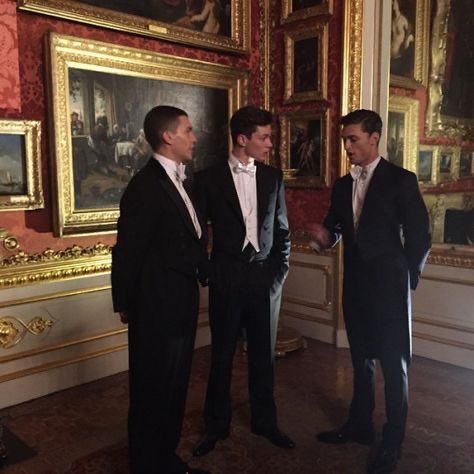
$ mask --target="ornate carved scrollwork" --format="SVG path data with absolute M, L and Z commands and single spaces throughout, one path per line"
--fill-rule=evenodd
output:
M 28 333 L 35 335 L 40 335 L 47 329 L 53 326 L 54 321 L 39 316 L 35 317 L 27 323 L 25 323 L 21 320 L 12 316 L 0 317 L 0 347 L 4 349 L 8 349 L 13 347 L 23 340 Z

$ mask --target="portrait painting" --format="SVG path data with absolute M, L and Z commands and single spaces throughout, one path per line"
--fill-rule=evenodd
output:
M 55 153 L 57 216 L 56 230 L 59 235 L 86 232 L 97 232 L 115 229 L 120 199 L 129 181 L 151 159 L 152 153 L 142 128 L 145 114 L 156 105 L 171 105 L 184 110 L 188 115 L 197 138 L 192 161 L 185 166 L 188 179 L 192 181 L 193 173 L 209 166 L 228 154 L 229 147 L 228 124 L 229 116 L 246 98 L 248 79 L 246 73 L 229 67 L 169 56 L 128 48 L 66 36 L 51 34 L 50 44 L 52 59 L 51 79 L 55 132 Z
M 386 129 L 387 145 L 387 159 L 394 164 L 409 170 L 418 174 L 419 155 L 418 157 L 418 131 L 419 109 L 419 101 L 409 97 L 390 95 L 389 99 L 388 118 Z
M 442 85 L 442 93 L 441 114 L 447 116 L 470 120 L 472 129 L 472 120 L 474 120 L 474 16 L 465 12 L 472 12 L 473 5 L 471 0 L 457 0 L 451 3 L 448 20 L 448 29 L 446 39 L 446 63 Z
M 328 14 L 332 14 L 333 0 L 283 0 L 282 5 L 282 13 L 281 22 L 286 22 L 309 18 L 319 15 Z
M 429 23 L 429 0 L 391 0 L 392 11 L 391 20 L 390 63 L 391 84 L 406 87 L 416 87 L 420 85 L 426 85 L 427 78 Z
M 42 189 L 40 152 L 41 148 L 41 136 L 40 123 L 36 121 L 1 119 L 0 124 L 0 211 L 37 209 L 45 207 Z
M 327 184 L 327 111 L 322 112 L 302 112 L 281 116 L 281 124 L 282 140 L 281 159 L 285 177 L 289 186 L 296 186 L 309 187 Z
M 243 0 L 76 0 L 19 0 L 19 7 L 22 9 L 119 30 L 150 36 L 158 37 L 167 40 L 216 49 L 244 52 L 249 48 L 249 2 Z
M 433 157 L 434 153 L 433 149 L 424 149 L 420 148 L 418 155 L 418 166 L 417 175 L 420 182 L 428 183 L 432 181 L 433 171 Z
M 460 178 L 466 178 L 474 176 L 474 149 L 462 149 L 460 156 L 460 167 L 459 172 Z
M 389 161 L 398 166 L 403 167 L 404 162 L 405 134 L 405 118 L 403 112 L 397 112 L 389 111 L 388 117 L 387 138 L 387 157 Z
M 327 84 L 327 25 L 323 24 L 318 24 L 310 28 L 296 31 L 292 31 L 285 33 L 285 72 L 284 101 L 289 102 L 315 100 L 326 98 Z

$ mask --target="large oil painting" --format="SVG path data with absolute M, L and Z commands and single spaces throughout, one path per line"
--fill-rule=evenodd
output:
M 165 40 L 186 43 L 215 49 L 230 50 L 241 52 L 247 51 L 249 46 L 249 0 L 80 0 L 19 0 L 19 6 L 23 9 L 101 26 L 144 35 L 158 37 Z
M 224 66 L 150 53 L 145 57 L 142 51 L 52 34 L 51 39 L 52 69 L 51 73 L 54 116 L 57 183 L 57 234 L 109 231 L 115 228 L 120 198 L 131 177 L 148 161 L 152 152 L 145 138 L 142 126 L 145 115 L 153 107 L 160 104 L 172 105 L 187 111 L 198 141 L 194 150 L 192 163 L 188 164 L 187 174 L 192 177 L 193 172 L 211 165 L 228 152 L 229 142 L 227 129 L 230 114 L 246 100 L 247 74 Z M 74 63 L 68 62 L 74 56 Z

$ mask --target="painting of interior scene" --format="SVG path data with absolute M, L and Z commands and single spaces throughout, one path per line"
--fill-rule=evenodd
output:
M 133 2 L 128 0 L 82 0 L 83 3 L 143 17 L 211 34 L 216 34 L 229 37 L 231 36 L 231 0 L 134 0 Z
M 318 37 L 311 38 L 295 41 L 294 48 L 294 62 L 293 66 L 294 74 L 294 93 L 313 91 L 318 89 L 318 70 L 317 65 L 318 43 Z
M 228 146 L 227 122 L 228 118 L 228 90 L 172 82 L 147 79 L 69 68 L 69 100 L 72 159 L 72 171 L 74 179 L 75 210 L 116 208 L 124 189 L 133 175 L 146 164 L 152 153 L 151 149 L 145 138 L 142 126 L 146 113 L 155 105 L 172 105 L 182 109 L 188 113 L 198 140 L 194 149 L 193 162 L 188 164 L 186 172 L 191 181 L 193 172 L 203 169 L 217 161 L 220 157 L 227 154 Z
M 388 160 L 398 166 L 403 167 L 404 155 L 404 113 L 394 112 L 388 112 L 387 150 Z
M 414 0 L 392 0 L 391 40 L 390 57 L 390 70 L 392 74 L 409 78 L 412 78 L 414 74 L 414 63 L 416 14 L 417 2 Z
M 0 196 L 23 195 L 27 193 L 26 184 L 25 155 L 25 144 L 23 135 L 11 134 L 6 134 L 0 133 Z
M 321 177 L 321 160 L 322 122 L 320 118 L 310 119 L 292 120 L 290 123 L 290 151 L 289 168 L 298 170 L 296 176 L 304 176 Z

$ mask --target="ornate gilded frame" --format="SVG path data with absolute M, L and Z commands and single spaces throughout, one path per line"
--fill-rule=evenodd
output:
M 415 173 L 417 172 L 418 148 L 419 138 L 418 140 L 419 130 L 419 100 L 402 96 L 391 95 L 389 98 L 389 106 L 388 111 L 403 114 L 404 129 L 403 132 L 404 141 L 403 152 L 403 167 Z M 390 127 L 390 123 L 388 123 L 386 128 L 388 137 Z
M 14 135 L 23 137 L 24 147 L 24 156 L 21 157 L 24 171 L 24 182 L 26 186 L 26 192 L 22 194 L 0 195 L 0 211 L 23 210 L 28 210 L 44 208 L 44 200 L 42 188 L 41 169 L 41 125 L 39 121 L 27 120 L 16 120 L 4 119 L 0 121 L 0 135 Z
M 414 49 L 413 77 L 408 77 L 391 74 L 390 79 L 390 85 L 408 88 L 416 88 L 427 85 L 428 77 L 428 52 L 429 42 L 430 20 L 430 0 L 416 0 L 416 9 Z
M 117 30 L 141 35 L 150 36 L 170 41 L 220 50 L 239 52 L 247 52 L 249 48 L 250 14 L 249 0 L 232 0 L 231 7 L 231 36 L 227 37 L 223 35 L 202 32 L 179 26 L 175 24 L 158 21 L 152 19 L 120 12 L 112 9 L 99 7 L 75 0 L 19 0 L 19 8 L 26 10 Z
M 462 138 L 470 140 L 474 140 L 474 120 L 466 118 L 458 118 L 442 115 L 441 110 L 443 99 L 443 92 L 442 88 L 445 78 L 448 32 L 448 22 L 451 5 L 451 0 L 438 0 L 436 4 L 437 7 L 433 19 L 431 38 L 431 48 L 430 52 L 431 56 L 431 65 L 428 88 L 429 94 L 426 115 L 426 132 L 428 136 L 439 136 L 453 138 Z
M 314 17 L 318 15 L 332 14 L 333 10 L 333 0 L 321 0 L 321 4 L 306 8 L 299 9 L 294 11 L 292 6 L 293 0 L 282 0 L 281 19 L 281 23 L 285 23 L 300 20 L 305 20 Z
M 285 32 L 284 38 L 285 50 L 285 68 L 284 95 L 283 99 L 285 103 L 294 102 L 302 102 L 306 101 L 326 99 L 327 95 L 328 53 L 328 28 L 327 23 L 318 23 L 308 28 Z M 316 67 L 316 76 L 314 85 L 314 89 L 300 92 L 295 92 L 295 72 L 294 68 L 295 52 L 295 43 L 300 40 L 312 39 L 310 38 L 317 38 L 317 47 L 314 52 Z
M 81 69 L 135 77 L 208 87 L 227 91 L 229 115 L 247 101 L 248 87 L 248 74 L 244 71 L 239 71 L 231 67 L 156 53 L 52 33 L 50 37 L 50 85 L 54 130 L 53 134 L 55 155 L 54 165 L 56 190 L 55 230 L 58 235 L 114 231 L 119 214 L 118 207 L 92 210 L 76 209 L 74 199 L 74 178 L 69 102 L 69 68 Z
M 435 172 L 435 177 L 434 179 L 435 183 L 438 183 L 456 180 L 459 176 L 460 154 L 461 150 L 461 146 L 441 146 L 438 150 Z M 450 156 L 450 167 L 449 171 L 443 172 L 441 168 L 442 164 L 443 156 L 446 155 Z
M 330 152 L 329 148 L 330 144 L 329 137 L 329 108 L 321 111 L 302 111 L 284 114 L 280 115 L 280 129 L 281 133 L 280 148 L 280 161 L 283 172 L 286 185 L 290 187 L 300 187 L 311 188 L 328 186 L 330 178 L 329 160 Z M 319 167 L 319 175 L 302 174 L 300 169 L 291 166 L 291 143 L 292 139 L 291 132 L 291 124 L 296 121 L 309 121 L 312 120 L 320 120 Z

